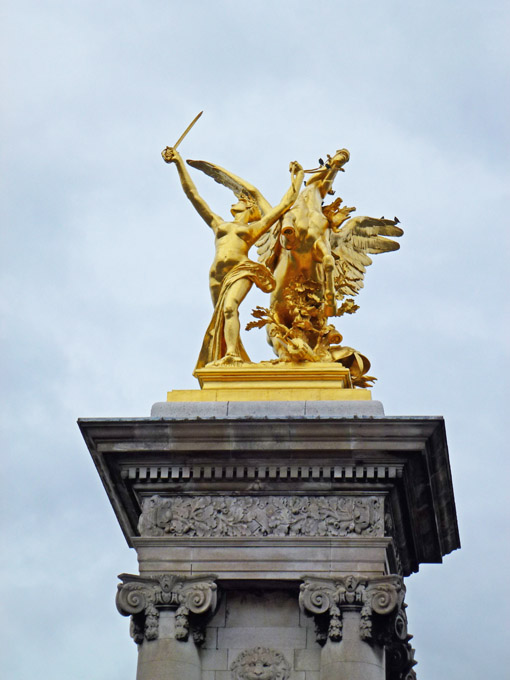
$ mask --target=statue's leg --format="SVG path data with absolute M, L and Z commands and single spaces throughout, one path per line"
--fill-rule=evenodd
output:
M 334 277 L 335 263 L 332 255 L 328 254 L 323 258 L 323 263 L 325 274 L 325 311 L 327 316 L 333 316 L 337 313 L 335 294 Z
M 238 349 L 240 334 L 239 307 L 252 286 L 252 280 L 243 278 L 233 284 L 230 288 L 225 297 L 224 312 L 224 335 L 226 346 L 226 357 L 230 357 L 241 360 Z
M 314 245 L 313 250 L 313 256 L 316 261 L 322 264 L 324 271 L 324 285 L 325 312 L 328 317 L 336 315 L 337 309 L 336 304 L 334 278 L 335 264 L 334 258 L 328 249 L 323 240 L 317 240 Z

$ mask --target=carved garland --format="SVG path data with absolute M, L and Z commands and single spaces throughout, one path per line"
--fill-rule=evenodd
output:
M 183 578 L 168 573 L 156 578 L 146 578 L 128 574 L 122 574 L 118 577 L 123 581 L 118 586 L 116 601 L 118 611 L 124 616 L 131 616 L 131 634 L 136 644 L 140 644 L 145 640 L 154 640 L 158 638 L 159 610 L 163 608 L 175 610 L 175 638 L 181 640 L 187 640 L 190 630 L 190 615 L 199 616 L 215 609 L 217 600 L 217 587 L 212 577 Z M 195 642 L 202 643 L 204 638 L 202 625 L 195 625 L 192 631 Z
M 372 496 L 253 496 L 223 497 L 211 496 L 185 497 L 177 496 L 164 498 L 157 495 L 144 500 L 138 527 L 141 536 L 239 537 L 250 536 L 331 536 L 340 537 L 352 535 L 369 536 L 384 536 L 384 503 L 382 497 Z

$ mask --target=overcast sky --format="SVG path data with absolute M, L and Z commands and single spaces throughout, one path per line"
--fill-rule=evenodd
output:
M 208 290 L 208 270 L 213 254 L 212 235 L 183 195 L 174 167 L 163 164 L 160 149 L 173 143 L 200 109 L 206 112 L 180 147 L 184 157 L 213 161 L 248 179 L 276 203 L 287 189 L 289 160 L 314 168 L 318 157 L 347 146 L 352 159 L 336 183 L 337 194 L 362 215 L 399 217 L 405 232 L 399 252 L 375 257 L 358 300 L 360 312 L 338 323 L 345 343 L 367 354 L 378 381 L 372 393 L 390 415 L 445 415 L 462 546 L 441 565 L 427 565 L 407 580 L 410 630 L 414 635 L 419 680 L 473 680 L 500 676 L 509 647 L 503 636 L 508 622 L 508 462 L 507 441 L 508 401 L 508 138 L 509 9 L 506 1 L 287 0 L 146 0 L 7 0 L 2 21 L 6 56 L 3 154 L 2 339 L 4 475 L 2 522 L 7 547 L 2 562 L 3 671 L 9 680 L 122 680 L 135 677 L 136 649 L 114 604 L 118 573 L 138 571 L 134 551 L 128 549 L 75 422 L 78 417 L 145 417 L 168 390 L 199 387 L 191 375 L 212 310 Z M 227 216 L 232 194 L 195 170 L 198 185 L 215 212 Z M 245 344 L 253 359 L 271 358 L 262 330 L 248 333 Z M 265 300 L 253 294 L 244 305 L 245 322 L 252 307 Z

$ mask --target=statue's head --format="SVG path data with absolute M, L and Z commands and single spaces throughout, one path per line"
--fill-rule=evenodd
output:
M 260 208 L 253 196 L 246 192 L 241 192 L 238 196 L 238 202 L 231 207 L 231 213 L 234 219 L 243 215 L 247 215 L 246 221 L 250 222 L 258 220 L 262 218 Z
M 350 153 L 347 149 L 343 148 L 344 149 L 337 150 L 333 157 L 328 159 L 328 163 L 335 167 L 335 166 L 340 167 L 349 161 L 350 157 Z
M 309 170 L 305 170 L 305 173 L 309 174 L 309 177 L 306 182 L 307 186 L 319 181 L 326 179 L 332 172 L 335 174 L 339 171 L 343 171 L 343 166 L 350 160 L 350 152 L 344 148 L 343 149 L 337 150 L 333 156 L 328 155 L 325 163 L 321 158 L 320 161 L 320 166 L 315 169 Z
M 290 665 L 281 653 L 272 649 L 260 647 L 245 650 L 235 659 L 231 666 L 233 680 L 288 680 L 290 673 Z

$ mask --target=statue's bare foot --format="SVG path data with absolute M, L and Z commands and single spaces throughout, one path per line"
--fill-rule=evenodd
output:
M 212 365 L 216 366 L 235 365 L 241 365 L 246 363 L 240 356 L 232 354 L 226 354 L 222 359 L 212 362 L 211 366 Z

